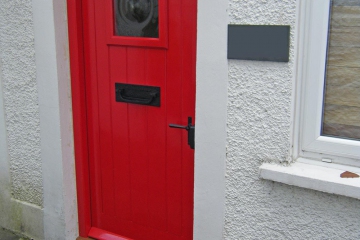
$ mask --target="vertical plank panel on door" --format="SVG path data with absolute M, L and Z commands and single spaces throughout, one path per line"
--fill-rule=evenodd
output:
M 195 53 L 196 51 L 196 31 L 197 33 L 196 25 L 192 24 L 196 19 L 197 5 L 196 1 L 183 1 L 183 9 L 187 9 L 185 14 L 183 10 L 183 15 L 182 19 L 183 23 L 181 32 L 187 31 L 187 35 L 182 35 L 182 42 L 183 52 L 193 54 L 184 54 L 182 60 L 184 81 L 183 82 L 182 96 L 183 96 L 182 106 L 183 112 L 186 116 L 193 116 L 193 123 L 195 123 L 195 109 L 193 105 L 195 102 L 196 57 Z M 194 163 L 193 158 L 194 152 L 188 148 L 184 148 L 183 153 L 183 191 L 185 196 L 193 196 L 194 180 Z M 193 197 L 189 198 L 184 198 L 184 211 L 181 213 L 185 223 L 192 222 L 193 210 Z M 185 225 L 185 231 L 192 236 L 192 225 Z
M 112 155 L 113 144 L 112 140 L 113 136 L 112 125 L 112 120 L 111 103 L 113 99 L 111 99 L 111 90 L 113 89 L 110 83 L 109 64 L 109 49 L 106 43 L 106 32 L 102 25 L 106 17 L 101 13 L 105 11 L 105 5 L 95 4 L 95 16 L 96 22 L 95 24 L 97 36 L 96 34 L 97 62 L 97 69 L 99 70 L 97 74 L 97 86 L 99 94 L 98 100 L 99 108 L 99 130 L 101 134 L 99 141 L 100 146 L 101 162 L 100 160 L 101 169 L 102 205 L 102 212 L 107 216 L 112 216 L 112 214 L 115 210 L 115 190 L 110 183 L 114 183 L 114 173 L 113 171 L 114 167 Z
M 92 68 L 86 67 L 85 70 L 86 94 L 87 104 L 88 132 L 89 140 L 88 138 L 89 146 L 89 172 L 91 177 L 90 182 L 91 188 L 90 192 L 91 196 L 91 205 L 93 206 L 92 217 L 92 224 L 100 225 L 102 210 L 102 199 L 97 196 L 102 196 L 101 179 L 101 169 L 100 162 L 95 160 L 101 157 L 99 149 L 99 121 L 97 80 L 96 53 L 96 41 L 94 37 L 95 35 L 95 28 L 91 27 L 95 25 L 95 10 L 94 3 L 89 1 L 83 2 L 84 16 L 84 49 L 88 49 L 84 52 L 85 58 L 85 66 L 93 66 Z
M 127 114 L 128 110 L 128 104 L 124 103 L 115 102 L 115 83 L 127 83 L 127 51 L 126 47 L 111 46 L 110 61 L 111 84 L 114 89 L 111 94 L 113 99 L 112 103 L 113 121 L 112 123 L 113 127 L 113 136 L 114 146 L 113 150 L 114 166 L 114 177 L 117 188 L 115 192 L 116 211 L 115 212 L 117 218 L 124 220 L 131 221 L 131 196 L 130 187 L 131 183 L 130 176 L 131 170 L 130 168 L 131 164 L 129 156 L 129 142 L 127 137 L 129 130 Z
M 181 29 L 182 0 L 168 2 L 169 12 L 171 12 L 169 19 L 169 48 L 167 59 L 167 88 L 166 90 L 169 94 L 167 101 L 167 112 L 168 124 L 172 123 L 186 125 L 187 121 L 186 116 L 182 115 L 181 103 L 182 99 L 182 58 L 183 53 L 181 47 L 182 32 L 178 30 Z M 168 231 L 177 235 L 181 235 L 182 231 L 182 170 L 182 146 L 186 145 L 184 143 L 185 130 L 177 129 L 172 128 L 168 129 L 167 138 L 167 183 L 168 205 Z
M 154 228 L 163 231 L 167 230 L 166 222 L 167 216 L 166 217 L 167 212 L 166 183 L 166 168 L 167 164 L 166 159 L 166 152 L 163 150 L 166 149 L 166 133 L 167 129 L 166 118 L 166 103 L 167 95 L 165 90 L 166 88 L 166 50 L 158 49 L 149 49 L 147 52 L 147 61 L 148 66 L 147 73 L 147 84 L 151 86 L 158 86 L 161 90 L 161 107 L 148 107 L 148 144 L 149 172 L 149 225 Z
M 130 144 L 131 174 L 131 205 L 132 221 L 136 222 L 143 225 L 148 225 L 148 157 L 147 134 L 148 125 L 147 120 L 148 116 L 147 111 L 148 107 L 136 104 L 128 104 L 128 119 L 129 131 L 128 136 Z M 147 50 L 142 48 L 133 48 L 129 47 L 127 51 L 127 71 L 128 83 L 142 85 L 146 85 L 146 68 L 147 70 L 145 55 Z

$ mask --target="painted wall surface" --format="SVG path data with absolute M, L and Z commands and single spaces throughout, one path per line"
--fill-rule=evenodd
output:
M 39 206 L 43 205 L 42 193 L 43 193 L 41 160 L 40 153 L 40 127 L 36 73 L 32 7 L 32 0 L 15 1 L 11 0 L 0 0 L 0 49 L 2 68 L 3 93 L 8 146 L 9 162 L 11 181 L 11 193 L 13 198 Z
M 194 240 L 215 240 L 222 239 L 224 220 L 225 196 L 225 173 L 226 151 L 226 115 L 227 93 L 227 80 L 228 70 L 226 52 L 227 54 L 227 22 L 228 18 L 226 10 L 228 6 L 227 1 L 211 0 L 198 0 L 197 45 L 196 100 L 196 129 L 195 140 L 196 144 L 195 157 L 194 209 Z
M 16 232 L 23 233 L 34 239 L 43 239 L 43 207 L 42 165 L 40 154 L 40 126 L 36 74 L 32 5 L 32 1 L 28 0 L 20 1 L 0 0 L 0 127 L 0 226 Z
M 0 78 L 1 82 L 0 111 L 0 226 L 36 239 L 75 239 L 78 235 L 76 192 L 72 121 L 71 98 L 67 24 L 66 0 L 45 1 L 41 0 L 0 0 Z
M 76 189 L 73 135 L 72 122 L 71 93 L 70 80 L 67 20 L 66 0 L 32 0 L 34 27 L 35 45 L 38 94 L 40 114 L 40 128 L 41 150 L 43 185 L 44 192 L 43 196 L 44 200 L 43 206 L 44 212 L 43 224 L 44 228 L 44 239 L 65 239 L 74 240 L 78 235 Z
M 259 179 L 259 166 L 264 162 L 286 163 L 291 161 L 292 93 L 295 79 L 295 49 L 297 0 L 291 0 L 229 0 L 229 23 L 236 24 L 260 24 L 291 25 L 290 63 L 282 63 L 229 60 L 228 114 L 227 125 L 227 149 L 226 186 L 226 205 L 224 239 L 356 239 L 360 238 L 360 201 L 345 197 L 299 188 Z

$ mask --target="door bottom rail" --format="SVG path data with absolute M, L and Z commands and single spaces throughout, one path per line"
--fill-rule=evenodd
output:
M 89 238 L 79 237 L 75 240 L 134 240 L 129 238 L 128 238 L 103 230 L 98 228 L 92 227 L 90 230 L 89 235 L 88 233 L 89 237 L 87 237 Z

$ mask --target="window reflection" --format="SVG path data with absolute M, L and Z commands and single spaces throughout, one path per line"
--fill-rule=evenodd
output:
M 128 36 L 143 37 L 158 38 L 159 34 L 158 27 L 158 0 L 114 0 L 115 31 L 116 36 Z
M 325 86 L 326 93 L 324 97 L 325 102 L 323 112 L 322 135 L 360 140 L 360 57 L 360 0 L 333 0 L 331 10 L 331 20 L 329 30 L 329 37 L 327 63 L 327 70 Z

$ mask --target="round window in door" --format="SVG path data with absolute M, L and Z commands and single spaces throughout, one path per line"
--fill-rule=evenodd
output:
M 114 0 L 115 29 L 115 34 L 118 36 L 128 36 L 139 37 L 158 38 L 159 36 L 158 15 L 158 0 Z

